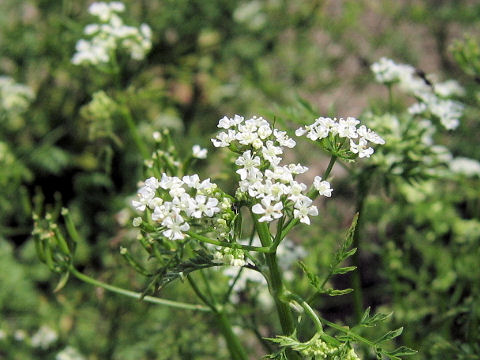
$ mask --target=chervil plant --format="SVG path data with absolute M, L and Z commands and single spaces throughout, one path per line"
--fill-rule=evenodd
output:
M 246 118 L 236 115 L 232 118 L 224 117 L 217 124 L 221 130 L 212 140 L 214 147 L 228 150 L 236 184 L 231 192 L 224 190 L 209 178 L 201 179 L 199 175 L 190 173 L 193 162 L 207 156 L 207 150 L 195 145 L 190 155 L 183 159 L 179 155 L 168 132 L 154 133 L 157 148 L 146 162 L 146 178 L 142 183 L 132 204 L 136 211 L 132 223 L 137 230 L 137 239 L 149 257 L 141 260 L 124 247 L 120 251 L 130 265 L 147 279 L 143 294 L 123 289 L 98 281 L 83 274 L 75 267 L 74 254 L 76 243 L 81 241 L 66 208 L 62 211 L 65 226 L 59 226 L 58 221 L 48 214 L 43 218 L 35 216 L 35 241 L 39 257 L 54 271 L 62 274 L 58 289 L 64 286 L 70 274 L 86 282 L 120 294 L 167 306 L 211 313 L 224 337 L 232 359 L 248 359 L 248 352 L 232 328 L 232 321 L 238 321 L 231 305 L 232 292 L 243 271 L 256 273 L 265 280 L 281 326 L 280 336 L 267 338 L 279 348 L 266 357 L 278 359 L 359 359 L 354 344 L 371 347 L 380 359 L 384 356 L 394 359 L 413 354 L 413 350 L 403 347 L 393 350 L 383 344 L 401 334 L 402 328 L 390 332 L 373 341 L 362 337 L 354 330 L 326 320 L 314 309 L 312 300 L 320 294 L 337 296 L 347 293 L 352 289 L 338 290 L 326 287 L 331 276 L 352 272 L 356 267 L 342 265 L 356 250 L 351 248 L 356 226 L 355 218 L 345 240 L 340 247 L 325 278 L 316 275 L 302 263 L 302 267 L 312 286 L 311 294 L 296 294 L 287 287 L 279 262 L 278 250 L 292 229 L 300 225 L 309 226 L 320 213 L 314 202 L 318 197 L 331 197 L 332 189 L 327 179 L 337 159 L 352 162 L 361 157 L 373 157 L 374 149 L 369 145 L 383 145 L 385 140 L 354 118 L 341 119 L 319 118 L 312 124 L 295 131 L 298 136 L 306 135 L 330 155 L 330 162 L 321 177 L 317 175 L 310 186 L 296 178 L 309 170 L 301 164 L 285 163 L 285 151 L 296 147 L 296 141 L 261 117 Z M 202 304 L 183 303 L 147 295 L 176 280 L 186 281 Z M 219 274 L 212 269 L 238 268 L 236 277 L 219 287 Z M 359 326 L 371 326 L 387 317 L 379 314 L 371 318 L 368 310 L 359 322 Z M 297 333 L 303 317 L 309 318 L 313 325 L 305 339 Z M 244 237 L 249 233 L 250 240 L 245 244 Z M 256 236 L 259 240 L 258 246 L 253 243 Z

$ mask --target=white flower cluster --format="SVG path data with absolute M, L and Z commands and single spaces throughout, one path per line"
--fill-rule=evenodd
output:
M 85 357 L 79 353 L 76 349 L 70 346 L 67 346 L 66 348 L 61 351 L 56 355 L 55 360 L 85 360 Z
M 398 83 L 400 87 L 408 93 L 416 97 L 420 102 L 412 106 L 408 111 L 412 114 L 421 114 L 427 111 L 439 119 L 441 124 L 448 130 L 455 129 L 459 124 L 459 118 L 463 115 L 464 105 L 457 101 L 446 99 L 451 96 L 460 96 L 464 94 L 464 89 L 454 80 L 433 84 L 429 77 L 430 85 L 421 77 L 413 66 L 406 64 L 397 64 L 393 60 L 383 57 L 377 62 L 372 64 L 371 68 L 377 81 L 381 83 L 388 84 Z
M 470 177 L 480 176 L 480 163 L 476 160 L 468 158 L 462 157 L 456 157 L 450 161 L 449 166 L 450 170 L 454 173 L 459 174 Z
M 185 176 L 181 179 L 177 177 L 169 176 L 164 173 L 160 180 L 154 177 L 149 177 L 138 191 L 138 200 L 132 201 L 132 205 L 139 211 L 143 212 L 147 207 L 153 211 L 151 218 L 154 221 L 160 223 L 163 228 L 162 234 L 166 237 L 172 240 L 177 240 L 186 238 L 184 232 L 190 229 L 189 223 L 204 218 L 211 218 L 220 213 L 222 209 L 230 209 L 231 203 L 229 199 L 221 195 L 217 190 L 217 185 L 210 182 L 210 178 L 200 182 L 199 175 Z M 138 226 L 139 222 L 138 218 L 134 218 L 134 225 Z M 217 226 L 222 224 L 222 219 L 218 219 Z
M 339 118 L 341 119 L 320 117 L 313 124 L 297 129 L 296 134 L 298 136 L 305 136 L 313 141 L 321 140 L 330 136 L 337 136 L 340 138 L 349 139 L 350 143 L 350 151 L 355 154 L 358 154 L 359 158 L 369 157 L 373 154 L 374 150 L 369 143 L 378 144 L 384 144 L 385 142 L 380 136 L 370 129 L 363 125 L 357 128 L 360 121 L 352 117 L 347 117 L 347 119 Z
M 57 341 L 58 337 L 57 332 L 48 326 L 44 325 L 39 328 L 39 330 L 32 336 L 31 341 L 31 345 L 34 347 L 44 349 L 48 349 L 51 345 Z
M 0 111 L 12 112 L 19 113 L 25 111 L 34 97 L 34 93 L 32 89 L 28 86 L 21 84 L 15 82 L 11 77 L 5 76 L 0 76 Z
M 85 27 L 84 34 L 90 37 L 90 40 L 80 39 L 76 45 L 76 52 L 71 60 L 74 65 L 89 64 L 96 65 L 109 63 L 114 55 L 116 50 L 121 48 L 129 53 L 132 59 L 137 60 L 142 60 L 151 48 L 151 40 L 152 32 L 150 28 L 147 24 L 142 24 L 139 28 L 125 25 L 122 19 L 116 14 L 123 12 L 125 8 L 124 4 L 120 2 L 95 2 L 90 5 L 89 9 L 89 13 L 99 18 L 101 24 L 90 24 Z
M 223 117 L 219 122 L 218 127 L 225 129 L 212 139 L 214 147 L 228 147 L 240 154 L 234 163 L 240 168 L 236 171 L 239 175 L 240 180 L 237 192 L 238 197 L 249 197 L 254 199 L 257 203 L 253 205 L 252 212 L 260 216 L 259 222 L 270 222 L 283 216 L 284 207 L 293 205 L 295 218 L 306 224 L 310 224 L 309 216 L 318 216 L 317 206 L 312 205 L 312 200 L 303 193 L 308 189 L 306 185 L 294 180 L 295 176 L 306 172 L 308 168 L 299 164 L 280 165 L 284 147 L 292 148 L 297 144 L 285 132 L 272 128 L 268 122 L 261 117 L 254 117 L 247 120 L 237 114 L 233 118 Z M 326 184 L 321 188 L 325 191 Z

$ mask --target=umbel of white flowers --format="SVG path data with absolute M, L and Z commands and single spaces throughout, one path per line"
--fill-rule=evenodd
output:
M 95 16 L 99 19 L 100 23 L 87 25 L 84 30 L 84 34 L 89 37 L 89 40 L 82 39 L 77 42 L 76 47 L 76 52 L 72 59 L 72 63 L 76 65 L 87 64 L 95 65 L 110 63 L 118 48 L 129 54 L 132 59 L 137 60 L 142 60 L 151 48 L 151 40 L 152 32 L 150 28 L 147 24 L 143 24 L 138 28 L 124 24 L 118 13 L 124 12 L 125 8 L 124 4 L 120 2 L 93 2 L 89 8 L 89 13 Z
M 192 226 L 215 230 L 220 238 L 229 235 L 234 215 L 231 208 L 233 200 L 240 200 L 247 204 L 258 217 L 258 222 L 272 222 L 285 215 L 287 210 L 299 221 L 305 224 L 310 224 L 310 217 L 318 215 L 318 210 L 307 193 L 308 188 L 306 184 L 295 180 L 296 176 L 306 172 L 308 168 L 300 164 L 281 165 L 284 148 L 293 148 L 297 143 L 284 132 L 274 128 L 263 117 L 253 117 L 247 120 L 241 116 L 236 115 L 232 118 L 224 117 L 219 122 L 218 127 L 224 130 L 211 140 L 214 146 L 228 148 L 238 155 L 235 161 L 239 178 L 238 186 L 234 198 L 226 194 L 208 179 L 201 181 L 197 174 L 178 177 L 162 174 L 160 179 L 153 177 L 147 179 L 138 191 L 138 199 L 131 203 L 138 211 L 145 212 L 147 206 L 151 211 L 150 219 L 158 224 L 162 235 L 172 240 L 183 239 Z M 327 132 L 350 139 L 352 152 L 362 157 L 370 156 L 374 149 L 366 147 L 369 142 L 380 144 L 385 143 L 377 134 L 363 126 L 357 129 L 358 120 L 349 117 L 346 121 L 347 126 L 344 130 L 344 120 L 330 120 Z M 323 196 L 330 197 L 332 190 L 328 182 L 316 175 L 311 189 Z M 300 129 L 298 133 L 317 131 L 319 126 L 318 120 L 306 130 Z M 139 227 L 143 220 L 136 218 L 134 224 Z M 194 152 L 200 150 L 195 147 Z
M 419 102 L 413 105 L 409 110 L 412 115 L 430 113 L 439 119 L 440 123 L 448 130 L 455 129 L 459 124 L 459 120 L 463 113 L 464 106 L 460 102 L 452 100 L 446 98 L 453 96 L 463 96 L 464 90 L 456 81 L 451 80 L 441 83 L 434 83 L 431 76 L 428 77 L 429 84 L 424 78 L 419 76 L 417 71 L 413 66 L 406 64 L 399 64 L 390 59 L 382 57 L 378 62 L 372 64 L 371 69 L 375 76 L 376 81 L 384 84 L 391 85 L 397 83 L 403 90 L 417 98 Z

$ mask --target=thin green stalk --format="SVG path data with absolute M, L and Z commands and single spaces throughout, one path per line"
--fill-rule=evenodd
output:
M 330 327 L 340 331 L 352 338 L 371 347 L 375 348 L 378 345 L 373 342 L 353 332 L 347 327 L 342 326 L 331 322 L 319 316 L 320 321 Z
M 300 221 L 297 219 L 291 218 L 287 223 L 283 229 L 280 236 L 279 241 L 283 240 L 293 227 L 297 225 Z M 323 179 L 327 179 L 337 159 L 337 156 L 333 155 L 332 156 L 326 170 L 322 177 Z M 313 200 L 318 196 L 318 192 L 313 188 L 309 191 L 308 196 Z
M 368 195 L 370 176 L 361 174 L 359 178 L 358 185 L 357 203 L 356 210 L 358 214 L 357 224 L 353 236 L 353 242 L 352 247 L 358 249 L 352 257 L 353 264 L 358 269 L 352 273 L 352 282 L 354 306 L 355 317 L 358 323 L 360 321 L 363 314 L 363 293 L 361 277 L 359 270 L 360 268 L 360 233 L 362 226 L 362 216 L 367 195 Z
M 387 86 L 388 90 L 388 97 L 389 105 L 388 103 L 389 111 L 392 112 L 393 110 L 393 89 L 392 84 L 388 84 Z
M 307 315 L 308 315 L 313 322 L 318 333 L 323 333 L 323 326 L 320 320 L 313 309 L 311 307 L 307 302 L 300 297 L 295 294 L 291 293 L 288 297 L 298 302 L 302 307 Z
M 156 304 L 168 306 L 182 309 L 203 311 L 207 312 L 212 310 L 202 305 L 190 304 L 169 300 L 159 298 L 150 296 L 141 296 L 144 294 L 140 293 L 131 291 L 111 285 L 102 282 L 88 276 L 80 272 L 74 267 L 70 265 L 69 271 L 76 277 L 80 280 L 95 286 L 100 287 L 112 292 L 137 299 Z
M 203 281 L 207 290 L 208 296 L 210 297 L 212 304 L 216 305 L 217 302 L 214 294 L 211 287 L 207 277 L 204 272 L 206 269 L 199 271 Z
M 192 288 L 195 293 L 213 312 L 217 312 L 217 309 L 214 304 L 210 302 L 200 290 L 190 275 L 187 275 L 187 279 Z
M 326 179 L 327 179 L 330 174 L 331 170 L 332 170 L 335 163 L 337 159 L 337 156 L 333 155 L 332 156 L 330 160 L 326 170 L 323 176 L 324 181 Z
M 229 243 L 216 240 L 197 234 L 191 231 L 186 231 L 186 234 L 197 240 L 219 246 L 224 247 L 234 248 L 238 248 L 249 251 L 254 251 L 258 252 L 267 253 L 272 251 L 269 246 L 259 247 L 246 245 L 242 245 L 237 243 Z

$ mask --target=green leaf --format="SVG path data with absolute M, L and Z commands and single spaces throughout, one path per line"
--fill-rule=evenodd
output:
M 304 262 L 299 261 L 298 263 L 304 272 L 306 274 L 309 281 L 312 286 L 319 291 L 321 291 L 321 283 L 322 283 L 319 277 L 311 272 L 310 272 L 306 266 Z
M 382 322 L 386 321 L 393 313 L 394 312 L 388 313 L 378 313 L 372 316 L 370 316 L 370 307 L 366 309 L 366 310 L 362 317 L 361 322 L 360 320 L 359 326 L 368 327 L 373 327 Z
M 390 356 L 407 356 L 414 355 L 418 352 L 416 350 L 409 348 L 405 346 L 402 346 L 387 354 Z
M 346 267 L 338 268 L 334 269 L 332 273 L 335 274 L 345 274 L 349 272 L 353 271 L 358 267 L 354 266 L 348 266 L 350 267 Z
M 335 289 L 330 289 L 324 290 L 324 294 L 325 293 L 330 296 L 339 296 L 344 295 L 350 293 L 354 291 L 352 288 L 348 288 L 346 289 L 339 290 Z
M 398 329 L 391 331 L 388 332 L 377 340 L 375 342 L 376 344 L 387 341 L 391 340 L 401 335 L 403 331 L 403 327 L 398 328 Z

